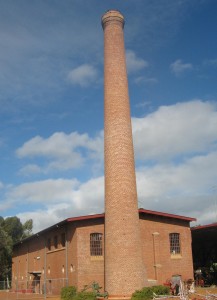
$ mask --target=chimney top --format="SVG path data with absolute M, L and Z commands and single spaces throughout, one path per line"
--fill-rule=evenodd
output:
M 102 20 L 102 26 L 104 30 L 105 26 L 109 23 L 114 22 L 122 26 L 123 27 L 124 27 L 124 23 L 125 23 L 123 15 L 117 10 L 108 10 L 102 17 L 101 22 Z

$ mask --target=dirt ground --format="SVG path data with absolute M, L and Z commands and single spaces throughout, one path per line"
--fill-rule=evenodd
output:
M 196 288 L 196 289 L 195 293 L 190 296 L 191 299 L 206 299 L 205 297 L 209 295 L 209 294 L 216 295 L 217 298 L 217 286 L 213 286 L 213 287 L 200 288 Z
M 47 296 L 46 298 L 42 295 L 34 294 L 20 294 L 8 292 L 1 291 L 0 294 L 0 300 L 42 300 L 46 299 L 50 300 L 61 300 L 60 296 Z
M 9 292 L 1 291 L 0 292 L 0 300 L 42 300 L 46 299 L 53 300 L 61 300 L 60 296 L 47 296 L 45 299 L 43 295 L 31 294 L 18 294 Z M 217 295 L 217 287 L 209 287 L 205 288 L 196 288 L 196 290 L 194 294 L 189 295 L 189 298 L 193 300 L 199 300 L 206 299 L 205 297 L 210 294 L 212 294 Z

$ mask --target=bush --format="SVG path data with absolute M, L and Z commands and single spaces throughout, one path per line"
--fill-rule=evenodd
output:
M 169 287 L 165 286 L 164 286 L 158 285 L 160 286 L 145 287 L 140 290 L 135 291 L 132 296 L 131 299 L 132 300 L 146 300 L 153 299 L 153 293 L 154 293 L 158 295 L 169 295 Z
M 152 289 L 155 294 L 160 295 L 169 295 L 170 293 L 170 288 L 168 286 L 164 286 L 161 285 L 157 286 L 153 286 Z
M 82 292 L 78 292 L 73 298 L 73 300 L 95 300 L 96 298 L 96 293 L 94 292 L 90 292 L 84 291 Z
M 70 287 L 63 287 L 61 290 L 61 300 L 95 300 L 97 295 L 95 292 L 90 292 L 86 291 L 78 292 L 77 291 L 76 287 L 72 286 L 68 286 Z
M 72 286 L 67 286 L 69 287 L 63 287 L 61 290 L 61 299 L 64 300 L 72 300 L 74 296 L 75 296 L 77 291 L 76 287 Z

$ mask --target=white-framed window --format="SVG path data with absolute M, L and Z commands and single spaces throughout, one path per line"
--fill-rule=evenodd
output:
M 173 254 L 181 254 L 180 239 L 180 234 L 178 233 L 171 233 L 169 234 L 170 246 L 170 253 Z
M 102 245 L 103 241 L 103 234 L 101 233 L 91 233 L 90 236 L 90 255 L 93 256 L 102 256 L 103 254 L 103 249 Z

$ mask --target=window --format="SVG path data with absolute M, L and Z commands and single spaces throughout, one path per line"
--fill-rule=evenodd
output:
M 71 273 L 75 271 L 75 268 L 73 264 L 71 264 L 70 267 L 70 271 Z
M 56 236 L 54 236 L 54 246 L 57 250 L 58 246 L 58 237 Z
M 50 237 L 47 241 L 47 246 L 49 252 L 51 249 L 51 240 Z
M 62 233 L 61 236 L 61 243 L 62 247 L 65 247 L 65 233 Z
M 173 254 L 180 254 L 180 234 L 178 233 L 171 233 L 169 234 L 170 244 L 170 253 Z
M 102 256 L 102 236 L 104 236 L 100 233 L 94 233 L 90 234 L 90 255 L 93 256 Z

